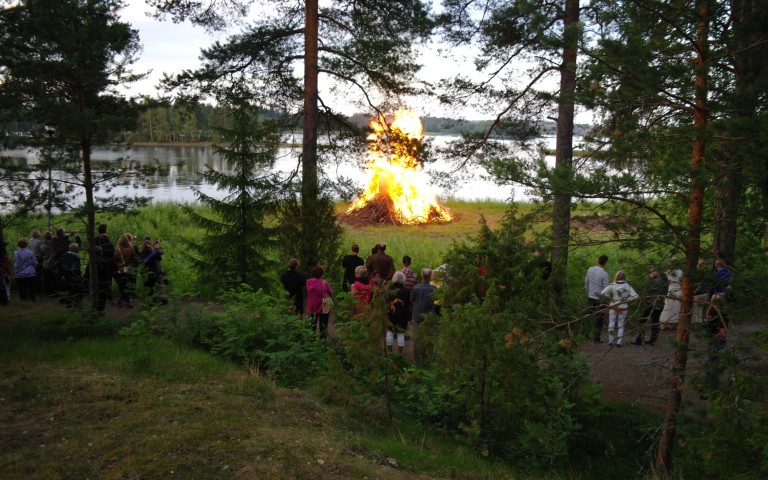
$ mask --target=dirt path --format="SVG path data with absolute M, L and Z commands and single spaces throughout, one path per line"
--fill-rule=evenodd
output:
M 621 348 L 611 347 L 605 343 L 601 344 L 586 343 L 581 349 L 590 367 L 589 377 L 600 386 L 603 396 L 608 400 L 640 405 L 656 410 L 663 410 L 668 400 L 670 389 L 669 384 L 675 351 L 676 330 L 662 331 L 658 342 L 654 345 L 634 346 L 627 340 Z M 707 356 L 707 343 L 705 337 L 699 334 L 702 327 L 696 323 L 692 328 L 687 368 L 689 375 L 700 375 Z M 757 347 L 751 334 L 764 327 L 758 325 L 733 323 L 729 329 L 728 348 Z M 683 401 L 698 404 L 702 402 L 699 398 L 700 392 L 691 389 L 688 394 L 685 389 Z M 762 352 L 761 359 L 752 363 L 756 366 L 768 367 L 768 352 Z M 720 384 L 723 389 L 729 380 L 727 371 L 721 378 Z M 628 339 L 634 339 L 636 332 L 627 334 Z M 651 335 L 646 332 L 646 339 Z

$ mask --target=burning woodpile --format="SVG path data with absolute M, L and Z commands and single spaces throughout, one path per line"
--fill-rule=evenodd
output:
M 371 125 L 373 132 L 369 137 L 369 147 L 366 155 L 367 171 L 366 186 L 343 217 L 347 222 L 355 225 L 374 224 L 413 225 L 451 221 L 453 217 L 449 210 L 439 203 L 435 195 L 431 194 L 427 177 L 421 170 L 418 154 L 423 138 L 421 121 L 413 111 L 400 108 L 389 122 L 383 116 L 372 120 Z

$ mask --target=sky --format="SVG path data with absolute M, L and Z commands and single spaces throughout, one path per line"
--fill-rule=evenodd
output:
M 163 21 L 155 20 L 146 14 L 152 10 L 141 0 L 127 0 L 125 9 L 121 10 L 121 19 L 129 23 L 139 31 L 140 41 L 143 47 L 139 60 L 134 66 L 135 73 L 150 72 L 147 79 L 132 84 L 126 93 L 130 95 L 142 94 L 155 98 L 163 93 L 156 88 L 164 73 L 178 73 L 185 69 L 195 69 L 200 63 L 200 50 L 218 40 L 223 41 L 231 34 L 237 33 L 238 28 L 225 32 L 209 32 L 200 27 L 188 23 L 176 24 L 169 20 Z M 467 49 L 451 51 L 453 58 L 449 61 L 439 57 L 434 46 L 421 47 L 421 62 L 424 66 L 419 77 L 430 82 L 437 82 L 440 78 L 461 72 L 465 74 L 470 72 L 475 68 L 469 60 L 461 60 L 468 58 L 471 52 Z M 441 117 L 457 117 L 457 115 L 444 110 L 435 101 L 414 100 L 410 106 L 423 116 Z M 356 107 L 343 101 L 333 106 L 348 116 L 361 110 Z M 460 113 L 467 119 L 490 118 L 477 112 L 465 111 Z M 252 7 L 251 17 L 255 18 L 259 11 Z M 584 122 L 582 116 L 577 116 L 577 122 Z M 521 80 L 527 76 L 521 73 Z
M 202 28 L 189 23 L 175 24 L 169 20 L 163 21 L 156 20 L 147 15 L 152 9 L 145 4 L 144 0 L 127 0 L 126 7 L 121 12 L 121 19 L 130 24 L 139 31 L 140 41 L 143 47 L 139 60 L 133 67 L 134 72 L 139 73 L 150 72 L 147 79 L 132 84 L 126 93 L 130 95 L 147 95 L 154 98 L 162 93 L 156 88 L 164 73 L 178 73 L 185 69 L 195 69 L 200 63 L 200 50 L 218 40 L 223 42 L 230 35 L 238 32 L 237 28 L 224 32 L 209 32 Z M 423 57 L 421 61 L 425 66 L 419 76 L 425 81 L 436 82 L 451 71 L 462 67 L 457 61 L 447 62 L 437 56 L 436 47 L 424 47 L 421 52 Z M 435 103 L 419 101 L 417 105 L 412 105 L 421 115 L 438 116 L 451 116 Z M 352 104 L 333 106 L 348 115 L 361 111 Z M 466 55 L 467 51 L 455 51 L 455 56 Z M 471 113 L 466 117 L 475 119 L 480 117 Z M 251 18 L 257 15 L 252 6 Z

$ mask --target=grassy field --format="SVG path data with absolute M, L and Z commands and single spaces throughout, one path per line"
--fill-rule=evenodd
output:
M 0 437 L 0 468 L 5 479 L 103 478 L 108 479 L 157 478 L 209 479 L 214 478 L 277 479 L 414 479 L 447 478 L 476 479 L 526 478 L 512 475 L 507 467 L 474 454 L 468 449 L 405 419 L 387 424 L 381 412 L 362 409 L 351 398 L 348 404 L 322 403 L 311 391 L 281 388 L 254 370 L 242 368 L 203 352 L 187 349 L 161 339 L 153 339 L 150 346 L 139 346 L 125 337 L 69 338 L 55 334 L 73 314 L 56 305 L 32 305 L 16 303 L 1 309 L 0 339 L 0 414 L 3 420 L 3 433 Z M 149 363 L 137 350 L 151 348 Z
M 524 466 L 499 463 L 401 414 L 387 422 L 383 405 L 362 403 L 353 397 L 329 403 L 319 390 L 284 389 L 257 371 L 160 338 L 130 338 L 114 335 L 97 337 L 74 334 L 78 315 L 54 303 L 22 304 L 17 301 L 8 307 L 0 307 L 0 411 L 4 428 L 0 440 L 0 472 L 8 479 L 91 478 L 121 479 L 171 477 L 190 479 L 225 478 L 264 479 L 464 479 L 607 478 L 637 474 L 650 453 L 637 446 L 650 440 L 627 436 L 641 424 L 648 431 L 659 424 L 657 418 L 636 406 L 616 406 L 601 419 L 603 440 L 611 449 L 591 452 L 580 465 L 566 465 L 548 474 L 524 474 Z M 413 227 L 345 226 L 345 243 L 359 243 L 364 257 L 371 245 L 384 240 L 397 263 L 406 254 L 414 258 L 414 269 L 439 265 L 453 242 L 467 239 L 478 231 L 481 215 L 493 227 L 501 221 L 508 207 L 498 202 L 448 202 L 457 219 L 452 223 Z M 171 274 L 171 294 L 192 292 L 194 274 L 183 258 L 184 240 L 199 236 L 176 204 L 155 204 L 135 214 L 96 219 L 109 225 L 112 238 L 126 231 L 161 239 L 166 251 L 164 262 Z M 609 271 L 625 268 L 636 279 L 652 260 L 610 245 L 590 244 L 571 250 L 568 282 L 575 305 L 583 305 L 583 272 L 601 252 L 610 255 Z M 44 218 L 32 219 L 6 234 L 11 240 L 44 223 Z M 127 317 L 123 308 L 121 315 L 110 320 L 114 326 L 124 325 L 143 313 L 139 308 Z M 78 231 L 78 225 L 59 217 L 57 226 Z M 283 261 L 275 260 L 275 273 L 283 270 Z M 533 227 L 546 231 L 546 223 Z M 337 206 L 341 214 L 347 205 Z
M 478 232 L 482 217 L 492 229 L 500 223 L 508 209 L 507 203 L 493 201 L 450 201 L 445 203 L 455 216 L 455 220 L 449 223 L 414 226 L 373 225 L 357 227 L 343 221 L 343 214 L 349 206 L 345 202 L 336 205 L 344 230 L 343 251 L 339 253 L 339 261 L 354 242 L 360 245 L 360 255 L 365 259 L 374 243 L 387 242 L 387 251 L 395 260 L 396 266 L 400 267 L 402 256 L 407 255 L 413 259 L 412 268 L 417 272 L 423 267 L 434 268 L 445 262 L 445 254 L 454 242 L 464 241 Z M 171 203 L 153 204 L 134 213 L 97 217 L 97 223 L 107 223 L 113 240 L 123 233 L 131 233 L 140 237 L 147 235 L 160 240 L 164 248 L 163 267 L 175 293 L 213 295 L 213 291 L 206 291 L 194 282 L 196 275 L 185 255 L 187 240 L 199 238 L 203 233 L 190 223 L 179 205 Z M 612 273 L 621 268 L 629 274 L 629 281 L 644 277 L 648 266 L 664 256 L 648 257 L 621 250 L 614 244 L 587 243 L 582 246 L 572 246 L 569 252 L 569 265 L 568 282 L 573 285 L 574 295 L 581 294 L 584 271 L 593 264 L 598 256 L 604 253 L 610 256 L 609 269 Z M 29 217 L 24 223 L 15 225 L 5 232 L 11 246 L 22 236 L 28 237 L 31 229 L 43 227 L 47 220 L 42 217 Z M 83 231 L 84 227 L 78 221 L 62 216 L 54 219 L 54 228 L 63 227 L 68 231 Z M 530 241 L 534 242 L 538 234 L 546 241 L 549 231 L 546 213 L 541 222 L 531 227 Z M 278 279 L 285 267 L 287 259 L 275 258 L 272 276 L 275 290 L 280 290 Z M 537 207 L 531 204 L 520 204 L 516 207 L 520 213 L 529 212 Z M 340 283 L 340 274 L 328 276 L 331 282 Z M 574 210 L 573 215 L 584 213 L 587 209 L 583 206 Z

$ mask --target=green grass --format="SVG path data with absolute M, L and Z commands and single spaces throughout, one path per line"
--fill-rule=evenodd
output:
M 242 368 L 208 354 L 184 348 L 162 339 L 152 338 L 150 362 L 146 363 L 134 340 L 117 336 L 51 340 L 38 337 L 53 323 L 62 324 L 69 313 L 55 305 L 39 305 L 33 310 L 18 304 L 4 308 L 0 330 L 4 343 L 0 358 L 0 410 L 5 428 L 0 440 L 0 466 L 6 479 L 90 478 L 274 478 L 279 479 L 366 478 L 410 479 L 415 478 L 518 478 L 497 463 L 475 456 L 469 449 L 415 425 L 388 424 L 384 418 L 362 417 L 353 405 L 324 404 L 309 391 L 282 389 L 254 370 Z

